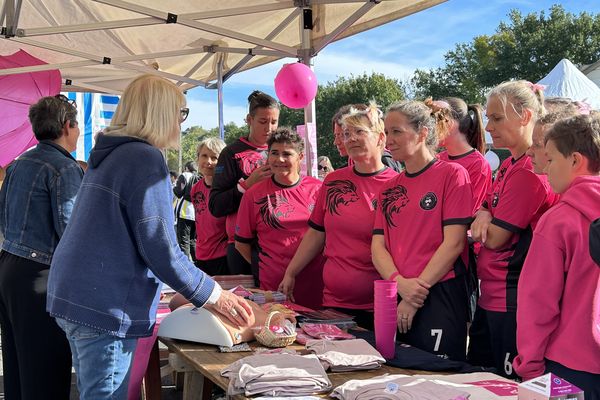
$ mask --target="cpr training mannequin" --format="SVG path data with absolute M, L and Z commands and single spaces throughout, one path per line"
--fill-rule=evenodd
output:
M 253 341 L 256 333 L 265 325 L 269 313 L 256 303 L 248 300 L 253 311 L 254 319 L 244 326 L 236 327 L 214 310 L 209 304 L 202 308 L 196 308 L 180 294 L 176 294 L 169 304 L 172 311 L 161 323 L 158 335 L 171 338 L 231 347 L 236 344 Z M 270 326 L 283 326 L 285 318 L 289 320 L 295 325 L 296 321 L 291 312 L 281 311 L 272 317 Z M 270 311 L 279 307 L 275 306 Z

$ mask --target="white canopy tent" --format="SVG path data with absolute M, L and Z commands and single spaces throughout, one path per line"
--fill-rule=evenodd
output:
M 235 73 L 259 66 L 285 57 L 293 57 L 310 66 L 311 59 L 330 43 L 442 3 L 447 0 L 141 0 L 0 0 L 0 54 L 12 54 L 20 48 L 49 64 L 0 70 L 0 76 L 49 69 L 59 69 L 63 78 L 63 91 L 87 91 L 119 94 L 134 77 L 143 73 L 153 73 L 175 81 L 184 90 L 199 86 L 218 89 L 219 123 L 223 136 L 222 99 L 222 83 Z M 305 110 L 305 122 L 314 122 L 315 107 L 314 100 Z
M 74 90 L 119 93 L 134 76 L 145 72 L 155 73 L 176 81 L 184 90 L 197 86 L 216 87 L 220 68 L 224 80 L 236 72 L 256 67 L 283 57 L 292 57 L 307 62 L 331 42 L 358 33 L 438 4 L 446 0 L 188 0 L 140 0 L 128 2 L 121 0 L 0 0 L 0 24 L 2 28 L 0 43 L 0 54 L 9 54 L 21 48 L 50 64 L 46 66 L 17 68 L 0 71 L 1 75 L 45 69 L 59 69 L 65 79 L 63 90 L 70 91 Z
M 556 65 L 548 75 L 537 83 L 546 85 L 544 92 L 545 96 L 567 97 L 575 101 L 584 101 L 589 104 L 595 109 L 600 109 L 600 88 L 593 82 L 589 79 L 574 65 L 568 59 L 563 59 Z

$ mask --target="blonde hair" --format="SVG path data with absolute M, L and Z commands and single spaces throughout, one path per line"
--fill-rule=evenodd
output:
M 382 113 L 375 102 L 370 102 L 369 105 L 357 104 L 350 106 L 347 112 L 341 116 L 341 125 L 344 127 L 351 126 L 349 127 L 360 128 L 376 133 L 380 133 L 385 132 L 383 117 Z
M 210 137 L 203 140 L 198 144 L 197 149 L 197 156 L 199 156 L 203 147 L 205 147 L 211 151 L 216 154 L 217 158 L 221 152 L 226 146 L 225 142 L 219 138 L 214 137 Z
M 524 109 L 529 109 L 533 114 L 532 119 L 534 123 L 545 114 L 543 88 L 542 86 L 523 80 L 518 80 L 514 81 L 507 81 L 502 83 L 491 89 L 487 96 L 487 100 L 494 96 L 498 98 L 502 104 L 505 110 L 508 102 L 516 113 L 521 116 Z
M 330 159 L 326 156 L 319 156 L 317 160 L 318 165 L 319 164 L 324 161 L 327 165 L 329 171 L 327 172 L 331 172 L 335 170 L 334 169 Z
M 131 136 L 145 140 L 155 147 L 160 148 L 178 147 L 180 124 L 180 109 L 186 105 L 185 97 L 179 88 L 171 82 L 161 77 L 149 74 L 145 74 L 132 81 L 125 90 L 120 100 L 109 127 L 105 129 L 105 134 L 117 136 Z

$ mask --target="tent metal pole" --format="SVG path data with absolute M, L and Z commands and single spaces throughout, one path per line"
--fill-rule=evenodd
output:
M 312 33 L 313 23 L 312 8 L 306 7 L 302 9 L 304 15 L 300 19 L 301 48 L 299 51 L 300 61 L 312 69 Z M 316 176 L 313 170 L 313 156 L 316 161 L 318 154 L 312 154 L 311 138 L 308 133 L 308 129 L 307 128 L 305 139 L 305 147 L 307 167 L 307 176 Z M 304 108 L 304 121 L 305 125 L 312 123 L 316 124 L 316 117 L 315 98 Z
M 223 71 L 225 55 L 223 54 L 218 54 L 217 57 L 217 90 L 218 108 L 218 112 L 219 134 L 221 139 L 224 140 L 224 131 L 223 108 Z

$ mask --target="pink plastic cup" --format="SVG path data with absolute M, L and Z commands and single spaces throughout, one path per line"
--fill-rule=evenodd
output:
M 384 322 L 376 320 L 374 324 L 375 328 L 376 348 L 384 358 L 389 359 L 394 358 L 395 354 L 395 341 L 397 326 L 395 322 Z

